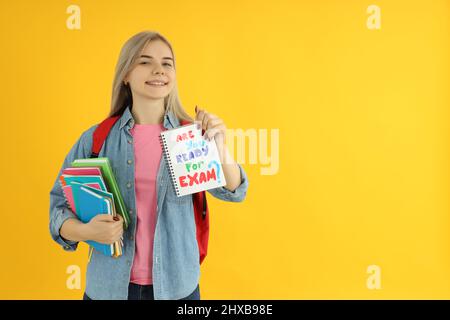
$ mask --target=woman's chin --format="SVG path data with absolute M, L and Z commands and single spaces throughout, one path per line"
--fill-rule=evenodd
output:
M 145 98 L 154 100 L 163 99 L 169 94 L 168 92 L 166 93 L 167 92 L 161 93 L 163 92 L 158 93 L 154 93 L 152 94 L 148 92 L 147 92 L 142 96 Z

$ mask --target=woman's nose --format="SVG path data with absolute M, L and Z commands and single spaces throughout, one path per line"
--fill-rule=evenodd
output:
M 159 73 L 163 74 L 164 72 L 163 68 L 159 66 L 155 68 L 154 73 Z

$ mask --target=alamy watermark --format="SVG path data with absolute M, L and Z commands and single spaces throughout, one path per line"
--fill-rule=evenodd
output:
M 241 164 L 257 164 L 261 165 L 260 172 L 261 175 L 274 175 L 278 173 L 280 165 L 280 150 L 279 129 L 265 129 L 261 128 L 257 129 L 253 128 L 244 130 L 239 128 L 240 129 L 226 129 L 226 145 L 232 159 Z

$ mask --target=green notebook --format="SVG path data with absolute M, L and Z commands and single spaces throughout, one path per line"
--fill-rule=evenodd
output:
M 99 167 L 101 171 L 102 175 L 107 187 L 107 190 L 113 194 L 114 202 L 116 206 L 116 211 L 122 216 L 124 220 L 125 228 L 127 228 L 129 224 L 130 220 L 124 201 L 119 189 L 111 166 L 108 157 L 101 157 L 99 158 L 94 158 L 78 159 L 74 160 L 71 164 L 72 167 Z

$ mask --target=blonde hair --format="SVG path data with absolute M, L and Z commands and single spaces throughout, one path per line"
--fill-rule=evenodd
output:
M 174 59 L 174 69 L 176 69 L 175 56 L 171 45 L 167 39 L 157 32 L 151 31 L 144 31 L 136 34 L 126 41 L 121 50 L 118 61 L 116 65 L 112 91 L 111 108 L 109 116 L 121 115 L 126 108 L 132 101 L 131 91 L 129 85 L 125 85 L 123 81 L 125 77 L 134 65 L 136 60 L 149 42 L 155 40 L 162 40 L 170 49 Z M 175 83 L 173 89 L 164 99 L 164 107 L 166 111 L 172 111 L 179 120 L 193 121 L 192 117 L 188 114 L 186 112 L 181 104 L 178 94 L 178 88 L 176 82 Z

